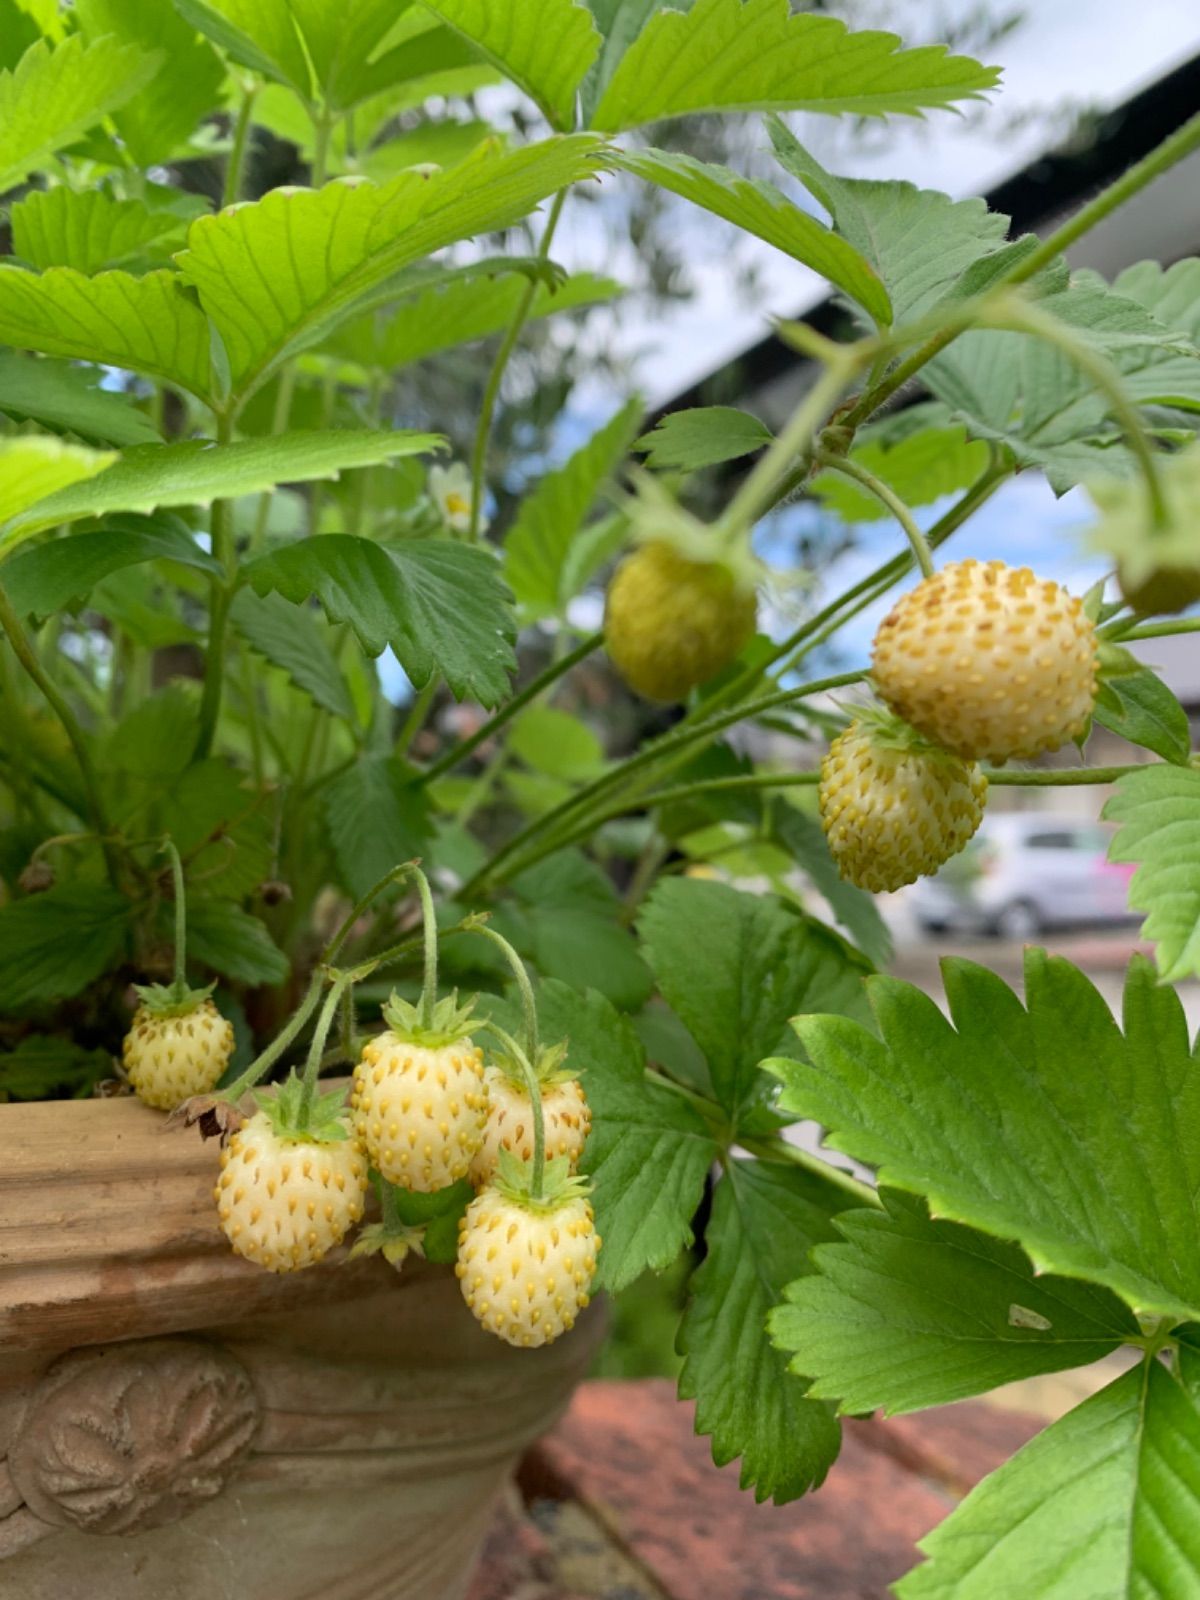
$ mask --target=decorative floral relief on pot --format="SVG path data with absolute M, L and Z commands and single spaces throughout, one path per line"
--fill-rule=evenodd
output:
M 72 1353 L 55 1362 L 32 1394 L 8 1462 L 13 1482 L 29 1510 L 45 1523 L 100 1534 L 129 1534 L 172 1523 L 220 1493 L 251 1447 L 260 1419 L 260 1403 L 248 1373 L 232 1356 L 217 1347 L 195 1340 L 163 1339 Z

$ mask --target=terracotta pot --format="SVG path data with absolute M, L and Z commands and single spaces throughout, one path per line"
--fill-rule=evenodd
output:
M 131 1100 L 0 1106 L 0 1594 L 10 1600 L 451 1600 L 464 1596 L 498 1491 L 521 1451 L 556 1419 L 588 1364 L 602 1327 L 594 1307 L 570 1336 L 544 1351 L 517 1351 L 482 1333 L 464 1305 L 451 1271 L 409 1261 L 400 1275 L 378 1258 L 277 1278 L 232 1256 L 215 1226 L 211 1195 L 219 1152 L 192 1132 L 163 1132 L 163 1119 Z

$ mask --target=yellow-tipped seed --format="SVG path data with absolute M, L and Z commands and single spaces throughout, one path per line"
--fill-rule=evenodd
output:
M 122 1046 L 123 1068 L 139 1099 L 156 1109 L 173 1110 L 192 1096 L 209 1093 L 224 1073 L 234 1050 L 234 1031 L 231 1023 L 220 1015 L 211 999 L 207 999 L 183 1016 L 157 1016 L 144 1005 L 138 1007 Z
M 352 1104 L 357 1136 L 373 1165 L 388 1181 L 413 1191 L 432 1192 L 465 1177 L 483 1138 L 488 1109 L 482 1053 L 469 1038 L 435 1048 L 413 1044 L 388 1031 L 369 1042 L 355 1071 Z
M 565 1200 L 549 1212 L 530 1209 L 488 1185 L 473 1199 L 460 1223 L 457 1272 L 465 1301 L 484 1328 L 516 1347 L 536 1347 L 550 1342 L 573 1326 L 577 1312 L 588 1305 L 600 1242 L 589 1202 L 578 1195 Z M 487 1297 L 507 1282 L 513 1287 L 498 1304 Z

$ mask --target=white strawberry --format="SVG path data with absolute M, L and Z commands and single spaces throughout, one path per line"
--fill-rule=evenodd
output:
M 209 1092 L 224 1074 L 234 1051 L 234 1030 L 207 995 L 199 999 L 190 991 L 185 999 L 172 999 L 172 990 L 151 986 L 139 990 L 142 1000 L 122 1045 L 123 1070 L 141 1101 L 157 1109 L 172 1111 L 188 1098 Z
M 530 1094 L 521 1067 L 503 1052 L 484 1069 L 488 1100 L 488 1115 L 483 1141 L 471 1165 L 470 1176 L 477 1185 L 487 1182 L 496 1171 L 502 1147 L 521 1160 L 532 1161 L 534 1154 L 534 1123 Z M 566 1046 L 560 1046 L 544 1051 L 536 1069 L 544 1124 L 546 1158 L 566 1158 L 571 1172 L 576 1169 L 590 1129 L 591 1114 L 580 1080 L 561 1069 Z

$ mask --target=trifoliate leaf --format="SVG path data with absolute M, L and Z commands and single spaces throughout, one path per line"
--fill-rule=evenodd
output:
M 128 451 L 85 491 L 68 487 L 36 504 L 15 523 L 9 537 L 21 537 L 56 524 L 118 512 L 150 513 L 158 508 L 209 504 L 214 500 L 265 492 L 281 482 L 298 482 L 337 477 L 341 470 L 378 464 L 402 456 L 433 452 L 442 444 L 438 436 L 421 433 L 315 430 L 238 441 L 227 446 L 199 440 L 136 447 Z
M 1174 982 L 1200 974 L 1200 768 L 1152 765 L 1118 779 L 1116 794 L 1107 802 L 1102 816 L 1119 826 L 1109 850 L 1110 861 L 1138 863 L 1130 885 L 1130 907 L 1148 913 L 1141 936 L 1156 942 L 1157 967 L 1164 982 Z
M 0 193 L 12 188 L 34 169 L 136 94 L 159 70 L 163 58 L 108 36 L 87 45 L 81 36 L 75 34 L 55 46 L 45 39 L 32 44 L 11 71 L 0 71 Z
M 108 888 L 77 883 L 65 883 L 0 908 L 0 1007 L 11 1011 L 24 1010 L 40 1002 L 60 1000 L 76 995 L 118 961 L 128 937 L 132 907 L 125 897 Z
M 836 233 L 873 268 L 885 291 L 882 308 L 847 284 L 840 285 L 880 323 L 911 321 L 945 299 L 968 267 L 1004 247 L 1010 219 L 990 212 L 982 199 L 955 201 L 939 191 L 923 190 L 908 182 L 850 179 L 827 172 L 777 116 L 767 122 L 776 156 L 830 214 Z
M 514 224 L 549 195 L 593 172 L 599 141 L 577 134 L 503 152 L 487 144 L 450 171 L 409 170 L 380 186 L 365 180 L 337 180 L 319 189 L 276 189 L 260 200 L 196 221 L 188 232 L 188 247 L 176 258 L 223 338 L 235 393 L 245 398 L 286 358 L 320 341 L 337 322 L 363 308 L 368 299 L 403 268 L 452 243 Z M 298 264 L 295 272 L 279 273 L 280 260 Z
M 698 0 L 685 12 L 664 9 L 649 19 L 616 67 L 591 121 L 597 129 L 614 132 L 670 117 L 706 111 L 803 110 L 864 115 L 911 114 L 979 97 L 998 82 L 999 72 L 934 45 L 904 51 L 894 34 L 851 30 L 835 18 L 793 13 L 785 0 Z
M 673 412 L 661 418 L 651 431 L 638 440 L 634 448 L 648 453 L 646 465 L 653 469 L 692 471 L 749 455 L 770 443 L 773 436 L 768 428 L 754 416 L 735 407 L 713 406 Z
M 804 1386 L 788 1373 L 785 1355 L 771 1346 L 765 1331 L 767 1316 L 794 1275 L 805 1271 L 812 1246 L 833 1237 L 832 1215 L 844 1204 L 845 1194 L 818 1176 L 802 1169 L 751 1161 L 732 1161 L 716 1189 L 712 1214 L 706 1233 L 707 1256 L 689 1284 L 689 1303 L 680 1328 L 679 1347 L 685 1359 L 679 1382 L 680 1397 L 697 1400 L 696 1432 L 711 1435 L 714 1460 L 719 1467 L 741 1457 L 741 1487 L 754 1487 L 756 1499 L 785 1503 L 820 1485 L 837 1455 L 841 1432 L 829 1406 L 806 1396 Z
M 1011 1595 L 1031 1600 L 1087 1596 L 1087 1600 L 1124 1600 L 1133 1596 L 1181 1600 L 1200 1591 L 1200 1419 L 1197 1359 L 1185 1349 L 1174 1373 L 1151 1356 L 1036 1437 L 978 1487 L 934 1532 L 919 1543 L 926 1560 L 895 1587 L 900 1600 L 972 1600 Z
M 329 838 L 343 883 L 357 900 L 400 863 L 419 857 L 427 847 L 430 829 L 426 791 L 413 785 L 411 771 L 395 756 L 363 756 L 324 789 L 323 803 Z
M 1035 949 L 1026 953 L 1026 1008 L 997 976 L 957 958 L 942 963 L 951 1021 L 917 988 L 886 977 L 867 980 L 878 1035 L 843 1017 L 799 1017 L 794 1025 L 811 1060 L 769 1064 L 785 1083 L 782 1106 L 829 1129 L 827 1144 L 880 1168 L 880 1183 L 925 1195 L 932 1214 L 1020 1243 L 1037 1269 L 1105 1285 L 1143 1314 L 1193 1316 L 1200 1301 L 1200 1078 L 1191 1056 L 1183 1007 L 1173 990 L 1157 987 L 1152 964 L 1135 956 L 1126 983 L 1123 1034 L 1098 990 L 1070 963 Z
M 87 275 L 122 264 L 140 254 L 146 246 L 183 227 L 180 219 L 167 211 L 153 210 L 140 200 L 116 198 L 103 189 L 77 191 L 63 186 L 31 193 L 11 208 L 14 253 L 39 270 L 67 266 Z
M 578 584 L 591 574 L 569 564 L 570 551 L 587 514 L 632 445 L 641 415 L 641 405 L 635 398 L 618 411 L 564 465 L 546 474 L 525 498 L 505 544 L 506 574 L 524 613 L 530 620 L 559 614 L 573 596 L 575 585 L 564 583 L 564 575 L 571 571 Z
M 839 1402 L 839 1410 L 851 1414 L 883 1409 L 890 1415 L 961 1400 L 1013 1381 L 1097 1362 L 1142 1331 L 1129 1309 L 1105 1290 L 1067 1280 L 1035 1276 L 1020 1249 L 954 1223 L 931 1221 L 922 1202 L 888 1191 L 881 1210 L 844 1211 L 836 1218 L 837 1242 L 818 1245 L 811 1258 L 811 1270 L 786 1289 L 785 1302 L 771 1313 L 769 1327 L 776 1346 L 792 1355 L 790 1371 L 811 1381 L 810 1396 Z
M 262 596 L 245 587 L 236 594 L 230 610 L 230 619 L 239 636 L 258 654 L 287 673 L 294 684 L 310 696 L 317 705 L 352 725 L 356 719 L 351 693 L 317 617 L 274 594 Z
M 553 126 L 564 131 L 574 127 L 577 91 L 600 49 L 601 39 L 588 8 L 576 0 L 523 0 L 519 6 L 496 6 L 492 0 L 429 0 L 428 8 L 481 50 L 500 70 L 537 103 Z
M 17 614 L 42 620 L 67 607 L 71 602 L 85 600 L 93 588 L 108 576 L 127 567 L 154 560 L 169 560 L 210 574 L 222 571 L 218 562 L 197 543 L 187 527 L 163 517 L 156 519 L 118 518 L 96 533 L 76 533 L 22 550 L 3 565 L 3 583 Z
M 0 527 L 44 498 L 71 485 L 93 479 L 108 468 L 117 458 L 113 452 L 101 452 L 48 437 L 32 435 L 0 440 Z
M 296 605 L 316 595 L 332 622 L 349 622 L 367 654 L 377 655 L 390 644 L 412 682 L 420 689 L 438 672 L 458 698 L 474 698 L 490 708 L 504 698 L 515 663 L 513 648 L 516 629 L 508 594 L 491 551 L 445 540 L 421 539 L 388 546 L 347 534 L 314 536 L 244 564 L 242 575 L 260 595 L 275 590 Z
M 615 154 L 614 164 L 678 195 L 764 241 L 805 265 L 866 307 L 881 325 L 893 321 L 888 293 L 872 265 L 853 244 L 833 232 L 767 182 L 743 177 L 725 167 L 701 162 L 687 154 L 642 149 Z
M 52 360 L 27 358 L 10 351 L 0 351 L 0 412 L 17 421 L 33 421 L 54 432 L 71 433 L 98 444 L 125 447 L 157 441 L 160 436 L 150 419 L 122 396 L 99 387 L 100 372 Z
M 74 11 L 86 38 L 94 42 L 105 36 L 159 55 L 161 65 L 150 82 L 118 108 L 113 119 L 120 138 L 135 166 L 144 168 L 169 160 L 189 138 L 213 107 L 225 78 L 225 65 L 205 39 L 199 38 L 169 0 L 76 0 Z
M 207 319 L 172 271 L 160 270 L 138 277 L 116 270 L 92 278 L 70 268 L 52 268 L 38 275 L 0 261 L 0 340 L 17 348 L 108 365 L 154 378 L 192 393 L 207 403 L 213 396 L 211 332 Z
M 655 973 L 664 999 L 682 1020 L 707 1059 L 713 1087 L 722 1105 L 733 1116 L 745 1114 L 770 1091 L 770 1083 L 759 1071 L 759 1063 L 782 1046 L 789 1047 L 788 1020 L 799 1012 L 833 1009 L 856 1014 L 865 1010 L 861 967 L 853 961 L 845 946 L 826 930 L 775 899 L 739 892 L 722 883 L 664 878 L 649 897 L 639 919 L 643 950 Z
M 196 899 L 188 905 L 188 950 L 190 955 L 224 977 L 251 986 L 284 983 L 290 970 L 288 958 L 274 942 L 265 924 L 230 900 Z
M 615 1292 L 632 1282 L 647 1269 L 663 1270 L 692 1239 L 691 1223 L 703 1195 L 705 1179 L 718 1154 L 718 1147 L 702 1116 L 682 1097 L 645 1079 L 643 1050 L 629 1021 L 594 991 L 583 993 L 551 979 L 538 987 L 539 1018 L 543 1037 L 568 1039 L 571 1065 L 582 1072 L 593 1123 L 579 1169 L 591 1179 L 597 1230 L 604 1241 L 598 1260 L 598 1284 Z

